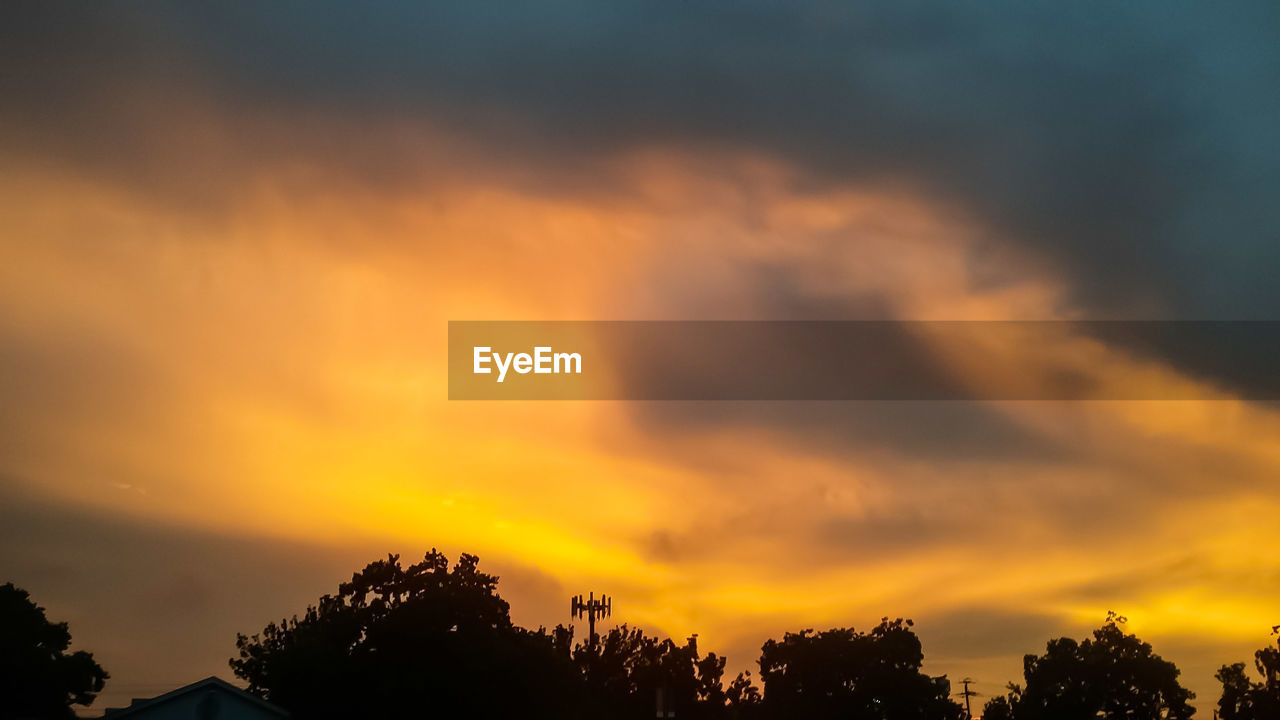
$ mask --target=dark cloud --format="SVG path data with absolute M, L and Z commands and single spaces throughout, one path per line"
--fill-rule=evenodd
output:
M 1019 424 L 990 405 L 981 403 L 917 402 L 668 402 L 635 404 L 631 413 L 641 429 L 651 433 L 678 433 L 719 432 L 730 428 L 771 429 L 779 433 L 775 439 L 793 450 L 836 457 L 878 452 L 896 453 L 926 461 L 976 461 L 994 459 L 1017 461 L 1065 462 L 1073 455 L 1055 441 Z
M 1063 589 L 1063 596 L 1083 602 L 1107 602 L 1114 598 L 1159 595 L 1189 588 L 1208 587 L 1229 587 L 1236 597 L 1253 597 L 1265 602 L 1280 589 L 1280 567 L 1225 567 L 1202 555 L 1188 553 L 1173 560 L 1152 565 L 1143 570 L 1102 574 L 1088 581 Z
M 1070 454 L 1056 443 L 1025 427 L 990 405 L 978 402 L 880 401 L 852 402 L 687 402 L 633 403 L 627 408 L 638 427 L 650 436 L 667 437 L 721 431 L 727 428 L 766 429 L 776 432 L 776 439 L 794 450 L 835 457 L 863 455 L 869 451 L 895 453 L 924 460 L 950 462 L 987 460 L 1065 462 Z M 821 294 L 806 286 L 794 266 L 749 264 L 736 267 L 741 289 L 739 304 L 763 318 L 819 320 L 882 320 L 893 317 L 893 311 L 880 299 L 865 296 Z M 892 362 L 902 361 L 913 381 L 928 384 L 934 392 L 965 393 L 929 348 L 905 332 L 890 333 Z M 746 378 L 764 378 L 753 359 L 734 356 L 698 361 L 702 366 L 738 368 Z M 829 368 L 824 378 L 820 366 L 813 381 L 820 387 L 843 373 L 844 368 Z M 708 458 L 696 451 L 681 459 L 691 464 L 705 465 Z M 638 356 L 652 358 L 661 348 L 637 348 Z M 651 371 L 652 366 L 640 361 L 631 365 L 637 372 Z M 643 384 L 646 378 L 626 375 L 627 382 Z M 665 447 L 660 451 L 668 456 L 678 449 Z M 806 351 L 793 354 L 805 358 Z
M 54 118 L 64 137 L 93 135 L 103 153 L 127 138 L 113 137 L 109 119 L 122 95 L 93 93 L 104 78 L 196 85 L 238 107 L 299 114 L 395 114 L 426 119 L 485 137 L 496 153 L 538 158 L 583 172 L 582 158 L 640 144 L 750 147 L 780 154 L 810 168 L 812 176 L 846 180 L 901 179 L 972 208 L 1008 238 L 1033 245 L 1059 261 L 1074 277 L 1075 302 L 1095 314 L 1214 318 L 1273 317 L 1280 303 L 1270 272 L 1280 261 L 1280 212 L 1270 197 L 1280 178 L 1280 97 L 1273 90 L 1280 80 L 1280 13 L 1271 2 L 1251 2 L 1211 8 L 1191 3 L 1032 3 L 836 5 L 599 3 L 419 5 L 385 4 L 137 5 L 128 9 L 40 4 L 9 5 L 5 11 L 6 109 L 16 116 Z
M 78 648 L 92 651 L 114 678 L 97 706 L 126 704 L 131 696 L 146 697 L 211 674 L 228 675 L 226 660 L 234 654 L 235 633 L 257 631 L 268 622 L 301 611 L 358 565 L 353 553 L 254 538 L 236 537 L 79 511 L 29 497 L 10 480 L 0 486 L 0 578 L 23 587 L 57 619 L 68 621 Z
M 1172 322 L 1096 322 L 1082 327 L 1085 334 L 1148 359 L 1164 359 L 1190 378 L 1208 382 L 1220 389 L 1246 399 L 1275 402 L 1280 399 L 1280 375 L 1275 372 L 1276 359 L 1280 357 L 1280 321 L 1211 322 Z
M 851 561 L 871 561 L 944 545 L 978 544 L 992 535 L 997 535 L 998 518 L 994 523 L 986 519 L 982 522 L 955 512 L 940 512 L 938 507 L 923 509 L 918 506 L 905 506 L 890 513 L 881 512 L 854 518 L 844 517 L 836 518 L 823 523 L 818 532 L 819 547 L 832 552 L 833 556 L 843 557 Z M 1004 536 L 1009 536 L 1008 528 L 998 528 L 1005 531 Z
M 1016 656 L 1041 650 L 1047 638 L 1059 636 L 1065 630 L 1062 618 L 1050 614 L 1022 611 L 1011 608 L 979 607 L 962 607 L 923 617 L 917 629 L 930 651 L 946 657 L 985 658 Z

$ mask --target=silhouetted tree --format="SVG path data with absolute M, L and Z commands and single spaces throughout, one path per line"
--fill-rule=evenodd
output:
M 560 720 L 649 720 L 659 708 L 682 720 L 827 720 L 961 720 L 963 709 L 951 699 L 948 679 L 921 674 L 923 651 L 909 621 L 885 619 L 868 634 L 842 628 L 819 633 L 807 630 L 764 643 L 759 663 L 763 693 L 744 672 L 725 685 L 726 659 L 711 652 L 701 657 L 694 642 L 678 643 L 623 625 L 575 645 L 572 629 L 527 631 L 512 624 L 507 603 L 497 594 L 497 578 L 479 571 L 477 557 L 464 554 L 452 569 L 444 556 L 433 549 L 421 562 L 404 568 L 396 555 L 371 564 L 299 617 L 267 625 L 259 635 L 237 637 L 238 656 L 229 662 L 236 675 L 249 683 L 250 690 L 290 710 L 298 720 L 362 717 L 556 718 Z
M 1228 666 L 1224 665 L 1215 676 L 1223 685 L 1223 692 L 1218 704 L 1218 715 L 1221 720 L 1270 720 L 1280 717 L 1280 638 L 1277 647 L 1266 647 L 1255 652 L 1255 667 L 1262 676 L 1262 682 L 1251 681 L 1247 675 L 1244 662 Z M 1273 636 L 1280 635 L 1280 625 L 1272 629 Z
M 885 619 L 869 633 L 858 632 L 851 628 L 839 628 L 817 633 L 810 630 L 786 634 L 781 642 L 771 640 L 765 643 L 759 663 L 764 689 L 760 716 L 768 718 L 789 718 L 857 720 L 958 720 L 963 714 L 961 706 L 950 699 L 950 685 L 945 677 L 931 677 L 920 672 L 923 659 L 922 647 L 909 621 Z
M 248 682 L 251 691 L 291 711 L 298 720 L 363 717 L 423 717 L 516 718 L 567 717 L 575 710 L 565 705 L 580 697 L 579 677 L 569 658 L 570 637 L 565 630 L 530 632 L 511 624 L 508 604 L 496 593 L 497 577 L 480 572 L 476 556 L 463 554 L 451 571 L 446 556 L 432 549 L 421 562 L 403 568 L 396 554 L 370 565 L 339 586 L 337 595 L 325 595 L 301 617 L 270 624 L 258 635 L 237 637 L 239 656 L 229 662 L 236 675 Z
M 87 651 L 67 652 L 71 639 L 67 623 L 49 623 L 43 609 L 34 603 L 26 591 L 8 583 L 0 587 L 0 719 L 39 718 L 43 719 L 74 718 L 75 714 L 70 706 L 91 704 L 109 676 Z
M 734 720 L 748 720 L 760 717 L 763 698 L 759 690 L 752 681 L 750 672 L 744 672 L 738 674 L 735 678 L 725 689 L 726 704 L 729 710 L 728 716 Z
M 1008 700 L 1016 720 L 1077 720 L 1083 718 L 1101 718 L 1107 720 L 1187 720 L 1195 711 L 1188 703 L 1195 695 L 1178 684 L 1179 671 L 1174 664 L 1154 653 L 1150 645 L 1121 629 L 1126 619 L 1109 612 L 1106 622 L 1093 633 L 1093 638 L 1078 642 L 1070 637 L 1049 640 L 1044 656 L 1028 655 L 1024 657 L 1024 687 L 1012 685 Z
M 728 696 L 721 684 L 726 660 L 712 653 L 700 658 L 694 644 L 677 645 L 673 640 L 647 636 L 641 630 L 622 625 L 604 634 L 594 648 L 585 643 L 575 647 L 574 658 L 581 669 L 589 690 L 586 715 L 590 717 L 629 718 L 654 718 L 660 693 L 664 711 L 675 711 L 678 717 L 696 720 L 713 720 L 730 717 Z
M 988 701 L 985 706 L 982 713 L 981 720 L 1014 720 L 1014 713 L 1012 705 L 1008 697 L 1001 696 L 997 696 Z

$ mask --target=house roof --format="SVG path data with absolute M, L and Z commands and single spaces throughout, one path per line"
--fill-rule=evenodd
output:
M 135 699 L 127 708 L 107 709 L 103 718 L 113 720 L 120 718 L 126 718 L 134 714 L 171 701 L 187 694 L 210 688 L 233 694 L 261 709 L 282 718 L 289 718 L 289 713 L 283 709 L 251 694 L 215 676 L 212 676 L 150 699 Z

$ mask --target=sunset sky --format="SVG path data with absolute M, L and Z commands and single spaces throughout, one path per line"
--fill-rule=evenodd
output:
M 254 3 L 7 3 L 0 11 L 0 579 L 28 589 L 113 676 L 94 711 L 228 670 L 236 636 L 298 612 L 365 563 L 393 551 L 415 561 L 430 547 L 479 554 L 523 625 L 568 623 L 568 597 L 593 590 L 615 596 L 615 618 L 728 655 L 730 670 L 753 668 L 763 640 L 806 627 L 873 626 L 883 615 L 914 617 L 930 673 L 974 677 L 986 695 L 1021 677 L 1021 656 L 1061 633 L 1081 637 L 1114 609 L 1182 671 L 1204 718 L 1217 698 L 1216 667 L 1250 659 L 1280 617 L 1280 408 L 1186 370 L 1185 360 L 1064 336 L 1054 358 L 1103 383 L 1201 384 L 1220 399 L 1195 402 L 916 402 L 848 403 L 450 402 L 445 397 L 448 320 L 1135 319 L 1280 319 L 1280 5 L 1157 2 L 838 5 L 556 2 L 548 4 Z M 936 356 L 976 385 L 1009 368 L 978 367 L 941 345 Z M 1046 354 L 1011 348 L 1011 367 L 1033 374 Z

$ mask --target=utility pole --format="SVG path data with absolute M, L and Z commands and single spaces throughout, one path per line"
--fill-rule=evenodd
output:
M 581 595 L 576 596 L 571 599 L 571 617 L 577 619 L 585 617 L 588 621 L 589 629 L 588 648 L 594 652 L 597 642 L 597 637 L 595 627 L 596 619 L 611 616 L 611 598 L 603 594 L 599 600 L 594 598 L 594 593 L 590 593 L 585 601 Z
M 960 681 L 963 686 L 963 690 L 958 694 L 964 697 L 966 716 L 969 720 L 972 720 L 973 717 L 971 709 L 971 698 L 978 695 L 977 691 L 972 691 L 969 686 L 975 682 L 973 679 L 966 677 Z

